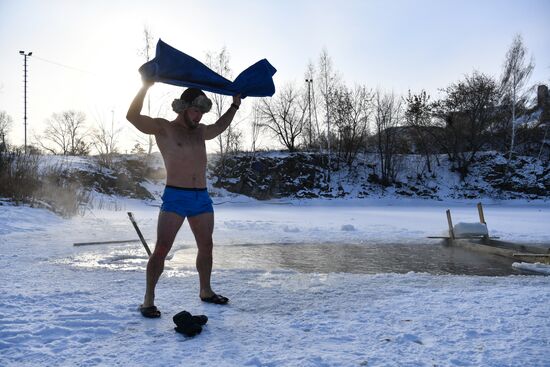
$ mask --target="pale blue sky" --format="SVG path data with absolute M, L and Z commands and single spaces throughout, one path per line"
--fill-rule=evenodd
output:
M 550 0 L 406 1 L 313 1 L 217 1 L 213 0 L 191 1 L 60 1 L 0 0 L 0 110 L 5 110 L 15 119 L 11 141 L 21 144 L 23 137 L 23 61 L 18 50 L 32 51 L 34 56 L 29 59 L 28 122 L 30 131 L 41 132 L 44 120 L 54 112 L 70 109 L 84 110 L 91 122 L 99 118 L 110 120 L 113 110 L 117 122 L 124 127 L 126 107 L 141 84 L 137 69 L 144 61 L 136 52 L 141 47 L 143 25 L 147 25 L 156 37 L 201 60 L 206 52 L 226 46 L 230 54 L 235 75 L 261 58 L 267 58 L 278 70 L 275 79 L 277 87 L 289 81 L 303 83 L 305 67 L 310 60 L 316 61 L 321 50 L 326 47 L 336 68 L 349 85 L 356 83 L 402 93 L 423 88 L 433 94 L 475 69 L 494 76 L 499 76 L 505 54 L 515 34 L 520 33 L 537 64 L 530 82 L 550 82 Z M 168 94 L 168 98 L 179 95 L 180 88 L 155 86 L 153 97 Z M 128 143 L 135 139 L 132 130 L 128 129 Z M 44 60 L 60 63 L 72 68 L 63 67 Z

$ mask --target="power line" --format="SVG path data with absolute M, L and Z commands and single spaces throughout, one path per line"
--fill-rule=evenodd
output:
M 78 68 L 60 63 L 58 62 L 42 58 L 35 55 L 34 54 L 34 58 L 52 64 L 65 68 L 69 69 L 83 73 L 89 74 L 95 76 L 96 74 L 92 72 Z

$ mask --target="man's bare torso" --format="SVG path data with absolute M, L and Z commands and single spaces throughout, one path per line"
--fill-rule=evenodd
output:
M 165 120 L 163 122 L 164 128 L 162 133 L 155 135 L 156 141 L 164 161 L 167 174 L 167 179 L 166 184 L 169 185 L 190 188 L 206 188 L 206 170 L 207 158 L 204 134 L 205 125 L 201 124 L 195 129 L 184 127 L 176 123 Z

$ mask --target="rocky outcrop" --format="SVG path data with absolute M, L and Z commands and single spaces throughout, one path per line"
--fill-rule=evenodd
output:
M 263 155 L 253 157 L 249 155 L 237 155 L 225 158 L 223 162 L 218 160 L 210 167 L 212 183 L 216 187 L 224 188 L 231 192 L 237 193 L 263 200 L 272 198 L 289 197 L 307 198 L 318 197 L 328 188 L 327 179 L 327 170 L 322 167 L 327 167 L 327 158 L 317 153 L 286 153 L 282 155 Z
M 505 198 L 546 199 L 550 194 L 550 166 L 534 157 L 516 157 L 510 164 L 502 153 L 488 152 L 480 153 L 477 160 L 472 166 L 470 175 L 464 180 L 455 179 L 455 184 L 448 181 L 453 174 L 450 170 L 451 164 L 444 155 L 439 156 L 440 164 L 432 174 L 421 174 L 416 171 L 413 156 L 404 157 L 402 171 L 397 180 L 389 185 L 384 185 L 374 171 L 374 164 L 368 164 L 365 160 L 356 163 L 352 170 L 341 164 L 341 170 L 336 170 L 337 158 L 333 156 L 330 185 L 328 179 L 327 156 L 320 153 L 302 153 L 264 153 L 254 156 L 245 154 L 228 157 L 222 162 L 214 160 L 209 170 L 210 180 L 214 187 L 263 200 L 277 198 L 358 197 L 356 198 L 393 196 L 404 197 L 418 197 L 430 199 L 461 198 L 473 199 L 482 197 Z

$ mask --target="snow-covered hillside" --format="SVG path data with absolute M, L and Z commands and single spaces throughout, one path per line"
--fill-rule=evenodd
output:
M 311 153 L 261 152 L 252 157 L 249 153 L 226 157 L 221 165 L 218 156 L 209 156 L 208 187 L 212 195 L 223 195 L 238 194 L 262 200 L 277 198 L 324 198 L 328 199 L 341 198 L 353 199 L 372 198 L 419 198 L 435 200 L 454 200 L 458 199 L 495 200 L 521 199 L 528 200 L 547 200 L 550 196 L 550 163 L 530 157 L 517 157 L 509 166 L 503 154 L 487 152 L 480 153 L 476 162 L 471 166 L 469 174 L 463 181 L 458 173 L 453 171 L 451 162 L 443 155 L 432 158 L 432 171 L 428 173 L 423 156 L 409 155 L 399 157 L 398 172 L 391 184 L 382 184 L 377 167 L 377 157 L 373 155 L 360 156 L 351 168 L 332 160 L 332 170 L 328 172 L 326 155 Z M 64 172 L 65 176 L 88 191 L 111 195 L 121 195 L 135 198 L 152 199 L 159 194 L 157 185 L 164 183 L 165 173 L 161 156 L 157 153 L 149 157 L 128 155 L 118 157 L 110 167 L 99 165 L 95 157 L 59 157 L 45 156 L 41 158 L 41 168 L 54 165 Z

